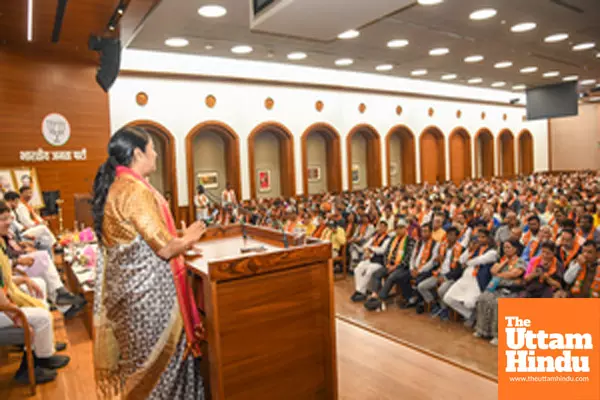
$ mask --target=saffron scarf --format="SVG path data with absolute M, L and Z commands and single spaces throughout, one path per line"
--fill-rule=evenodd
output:
M 562 246 L 559 250 L 559 257 L 564 267 L 567 268 L 571 262 L 575 257 L 579 251 L 580 247 L 579 241 L 575 239 L 575 242 L 572 250 L 567 254 L 563 247 Z
M 484 254 L 487 250 L 489 246 L 483 246 L 470 253 L 468 258 L 469 260 L 474 257 Z M 474 267 L 472 274 L 472 276 L 476 277 L 480 268 L 480 265 L 478 265 Z
M 406 247 L 408 235 L 403 235 L 405 236 L 401 238 L 397 236 L 396 237 L 393 243 L 392 243 L 390 255 L 394 253 L 395 251 L 395 256 L 393 257 L 394 261 L 394 265 L 399 265 L 402 260 L 403 259 Z
M 452 253 L 450 261 L 450 269 L 453 270 L 458 266 L 458 260 L 463 251 L 463 247 L 458 240 L 452 248 Z M 439 254 L 442 258 L 442 263 L 444 258 L 445 259 L 449 244 L 447 240 L 444 240 L 440 246 Z M 434 276 L 438 276 L 441 270 L 437 269 L 437 270 L 433 272 Z
M 431 252 L 433 244 L 433 240 L 431 237 L 424 245 L 422 249 L 421 256 L 417 270 L 420 272 L 429 259 L 431 255 Z
M 542 265 L 542 256 L 533 258 L 530 262 L 526 275 L 527 276 L 534 272 L 536 268 L 541 267 L 544 269 L 544 273 L 539 277 L 539 283 L 543 282 L 544 278 L 552 277 L 557 271 L 557 260 L 554 256 L 551 263 L 546 269 L 546 266 Z
M 187 340 L 186 356 L 191 352 L 195 358 L 202 354 L 201 349 L 201 342 L 204 338 L 204 329 L 196 303 L 195 298 L 188 283 L 186 270 L 183 255 L 171 258 L 170 264 L 185 331 Z M 164 198 L 149 182 L 127 167 L 117 166 L 117 177 L 128 175 L 136 179 L 141 182 L 154 194 L 167 227 L 171 235 L 177 237 L 177 231 L 173 217 L 169 208 L 169 204 Z
M 577 295 L 581 294 L 588 267 L 582 264 L 581 269 L 571 290 L 571 294 Z M 597 264 L 595 275 L 590 286 L 589 291 L 589 297 L 594 298 L 600 297 L 600 266 Z

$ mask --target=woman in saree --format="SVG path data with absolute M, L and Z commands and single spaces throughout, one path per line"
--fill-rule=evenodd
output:
M 523 288 L 523 283 L 522 278 L 527 267 L 522 258 L 520 258 L 522 246 L 518 240 L 511 240 L 503 243 L 504 256 L 491 269 L 492 278 L 486 289 L 478 298 L 476 307 L 477 315 L 474 336 L 482 338 L 491 338 L 490 344 L 497 346 L 498 340 L 498 298 L 504 298 L 517 297 Z
M 99 398 L 148 399 L 204 399 L 203 383 L 195 358 L 200 355 L 200 342 L 203 337 L 202 323 L 192 294 L 187 282 L 182 256 L 204 233 L 205 227 L 201 221 L 191 224 L 179 238 L 167 201 L 149 183 L 147 178 L 156 168 L 156 154 L 153 143 L 146 131 L 138 127 L 125 127 L 112 136 L 108 146 L 108 159 L 99 169 L 94 182 L 93 216 L 95 229 L 100 246 L 97 268 L 94 307 L 94 363 Z

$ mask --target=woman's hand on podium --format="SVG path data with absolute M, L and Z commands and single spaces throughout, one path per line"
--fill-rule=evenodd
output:
M 182 255 L 190 249 L 206 232 L 206 225 L 201 221 L 197 221 L 185 229 L 183 236 L 174 238 L 163 248 L 158 253 L 159 257 L 168 260 L 176 256 Z

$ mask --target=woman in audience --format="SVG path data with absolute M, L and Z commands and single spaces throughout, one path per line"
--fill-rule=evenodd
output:
M 554 292 L 562 289 L 562 285 L 563 267 L 560 261 L 555 257 L 556 247 L 554 243 L 548 241 L 541 244 L 542 247 L 540 256 L 532 258 L 528 266 L 525 278 L 525 289 L 520 295 L 521 297 L 532 298 L 549 298 L 553 297 Z
M 101 247 L 97 264 L 94 306 L 94 321 L 95 329 L 94 352 L 95 374 L 99 397 L 164 399 L 169 398 L 204 399 L 203 383 L 195 357 L 201 354 L 200 344 L 203 337 L 203 329 L 194 298 L 187 283 L 187 276 L 181 255 L 186 251 L 204 234 L 205 227 L 202 221 L 193 222 L 179 237 L 167 202 L 145 179 L 156 169 L 156 153 L 150 136 L 144 129 L 137 127 L 125 127 L 116 132 L 109 141 L 108 158 L 98 171 L 94 183 L 93 215 L 96 234 Z
M 503 243 L 504 255 L 491 269 L 492 278 L 486 289 L 478 298 L 476 308 L 477 312 L 476 321 L 476 326 L 474 336 L 493 339 L 489 342 L 493 345 L 497 345 L 498 329 L 498 299 L 504 297 L 517 297 L 523 286 L 522 278 L 526 269 L 526 264 L 520 257 L 522 249 L 522 245 L 516 240 L 510 240 Z

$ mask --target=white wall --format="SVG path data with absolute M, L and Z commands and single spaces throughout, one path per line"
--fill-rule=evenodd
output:
M 153 120 L 165 126 L 176 137 L 177 167 L 180 205 L 187 205 L 188 194 L 185 149 L 185 137 L 194 126 L 202 121 L 215 120 L 228 124 L 240 137 L 242 197 L 250 198 L 247 137 L 256 126 L 267 121 L 276 121 L 286 126 L 295 136 L 294 144 L 297 194 L 303 192 L 300 136 L 308 126 L 319 121 L 329 123 L 340 133 L 342 150 L 342 185 L 345 190 L 348 186 L 347 177 L 346 136 L 357 124 L 367 123 L 373 126 L 381 136 L 382 180 L 386 185 L 385 137 L 391 128 L 400 124 L 408 126 L 416 136 L 417 180 L 420 180 L 418 135 L 428 126 L 436 125 L 447 137 L 455 127 L 462 126 L 473 136 L 481 127 L 487 127 L 496 137 L 502 129 L 508 128 L 517 136 L 522 129 L 529 129 L 534 137 L 535 171 L 547 171 L 547 121 L 521 122 L 526 109 L 505 106 L 485 105 L 436 99 L 365 93 L 348 90 L 333 90 L 325 88 L 291 87 L 279 85 L 232 82 L 207 79 L 183 79 L 126 77 L 118 78 L 110 93 L 110 106 L 111 128 L 113 132 L 127 123 L 141 119 Z M 370 74 L 360 74 L 336 71 L 335 79 L 346 78 L 355 85 L 367 84 L 382 78 L 384 83 L 393 78 Z M 160 54 L 156 59 L 143 59 L 158 66 L 162 60 L 171 64 L 172 70 L 178 66 L 170 59 L 175 56 Z M 439 84 L 444 92 L 448 86 L 453 87 L 453 94 L 469 93 L 473 95 L 472 89 L 456 85 Z M 140 90 L 148 94 L 150 100 L 144 108 L 136 104 L 135 97 Z M 204 57 L 202 69 L 222 67 L 221 63 Z M 216 106 L 210 110 L 203 101 L 210 93 L 217 98 Z M 230 60 L 229 70 L 243 69 L 248 62 Z M 275 104 L 272 110 L 264 108 L 264 99 L 273 97 Z M 191 68 L 195 57 L 185 56 L 188 62 L 180 68 Z M 319 99 L 325 104 L 321 113 L 315 109 L 315 103 Z M 515 172 L 518 164 L 518 141 L 515 139 Z M 366 110 L 362 115 L 358 109 L 360 103 L 366 103 Z M 431 91 L 431 82 L 423 85 L 423 92 Z M 404 111 L 399 117 L 395 111 L 399 104 Z M 446 170 L 449 175 L 449 154 L 446 154 Z M 420 81 L 402 79 L 418 86 Z M 496 97 L 507 92 L 491 91 Z M 432 117 L 427 114 L 431 106 L 435 111 Z M 456 110 L 461 110 L 462 116 L 458 120 Z M 309 73 L 316 68 L 303 68 Z M 486 113 L 485 121 L 481 117 L 482 112 Z M 507 114 L 507 120 L 503 121 L 503 114 Z M 474 148 L 472 152 L 474 162 L 475 153 Z M 273 70 L 273 65 L 265 63 Z

